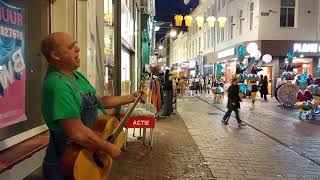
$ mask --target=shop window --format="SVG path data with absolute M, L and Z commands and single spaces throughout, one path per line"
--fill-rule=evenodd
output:
M 18 27 L 13 24 L 10 28 L 15 29 L 17 33 L 13 33 L 11 38 L 18 37 L 16 38 L 21 38 L 20 44 L 22 55 L 24 60 L 25 68 L 20 75 L 21 79 L 19 79 L 19 74 L 13 78 L 15 79 L 9 88 L 4 89 L 4 96 L 0 96 L 0 101 L 4 102 L 8 96 L 9 92 L 14 93 L 14 98 L 12 98 L 10 102 L 21 102 L 25 107 L 21 108 L 22 114 L 26 114 L 26 118 L 24 117 L 22 122 L 15 122 L 16 118 L 12 115 L 17 113 L 16 106 L 12 106 L 9 104 L 4 105 L 0 103 L 0 123 L 2 127 L 0 130 L 0 140 L 2 140 L 44 124 L 41 112 L 41 91 L 43 78 L 47 68 L 46 60 L 41 56 L 40 43 L 43 37 L 49 33 L 49 26 L 50 22 L 49 15 L 49 1 L 29 0 L 28 1 L 22 0 L 5 0 L 4 2 L 15 7 L 23 9 L 21 25 L 21 31 L 14 28 Z M 1 57 L 0 64 L 2 71 L 5 66 L 9 67 L 9 63 L 4 62 L 5 57 Z M 10 125 L 3 127 L 3 123 L 10 118 L 12 117 Z M 24 82 L 24 86 L 16 86 L 17 81 Z M 1 40 L 2 44 L 8 40 L 1 36 Z M 13 49 L 19 49 L 16 42 Z M 16 36 L 18 33 L 23 32 L 22 36 Z M 7 25 L 1 24 L 1 28 Z M 1 54 L 5 53 L 2 49 Z
M 112 73 L 112 69 L 114 66 L 114 47 L 113 49 L 114 43 L 114 27 L 113 10 L 112 12 L 113 8 L 112 0 L 105 0 L 104 5 L 104 33 L 104 43 L 105 67 L 106 71 L 105 78 L 105 86 L 106 92 L 103 92 L 108 95 L 113 95 L 114 83 L 113 84 Z M 142 47 L 145 48 L 145 44 L 143 44 Z M 146 42 L 141 42 L 144 43 Z
M 295 0 L 281 0 L 281 4 L 280 19 L 280 26 L 283 27 L 294 27 L 295 23 Z

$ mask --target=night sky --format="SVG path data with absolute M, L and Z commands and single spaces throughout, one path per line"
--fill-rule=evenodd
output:
M 193 9 L 197 7 L 199 3 L 199 0 L 190 0 L 189 4 L 185 5 L 183 0 L 156 0 L 156 12 L 155 21 L 171 22 L 173 26 L 174 24 L 174 16 L 177 14 L 186 15 L 191 13 Z M 163 24 L 163 26 L 167 28 L 161 28 L 157 33 L 156 31 L 157 36 L 156 37 L 157 41 L 163 37 L 170 29 L 167 27 L 169 27 L 169 23 Z M 179 27 L 178 31 L 179 30 L 183 30 L 185 31 L 188 29 L 185 27 Z

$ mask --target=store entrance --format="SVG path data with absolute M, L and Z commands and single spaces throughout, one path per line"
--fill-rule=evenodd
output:
M 273 67 L 262 67 L 262 71 L 259 72 L 258 75 L 260 79 L 260 75 L 267 76 L 268 82 L 268 95 L 272 94 L 272 79 Z

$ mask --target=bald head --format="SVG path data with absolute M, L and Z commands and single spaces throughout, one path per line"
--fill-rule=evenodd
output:
M 76 70 L 80 65 L 80 59 L 79 55 L 80 49 L 76 41 L 73 40 L 72 36 L 67 33 L 61 32 L 56 32 L 51 34 L 50 34 L 42 40 L 41 45 L 41 50 L 43 54 L 46 58 L 51 67 L 54 67 L 55 69 L 69 71 Z
M 62 32 L 55 32 L 46 36 L 41 42 L 41 49 L 42 53 L 46 58 L 49 61 L 51 57 L 51 52 L 57 50 L 59 48 L 60 44 L 59 41 L 60 43 L 61 38 L 66 37 L 64 36 L 69 36 L 69 34 Z

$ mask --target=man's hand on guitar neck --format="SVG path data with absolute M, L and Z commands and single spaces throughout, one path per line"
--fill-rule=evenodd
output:
M 135 92 L 132 94 L 133 98 L 132 102 L 134 102 L 137 97 L 141 94 L 143 95 L 140 97 L 142 103 L 145 103 L 146 99 L 146 93 L 142 90 L 138 90 L 140 91 Z

